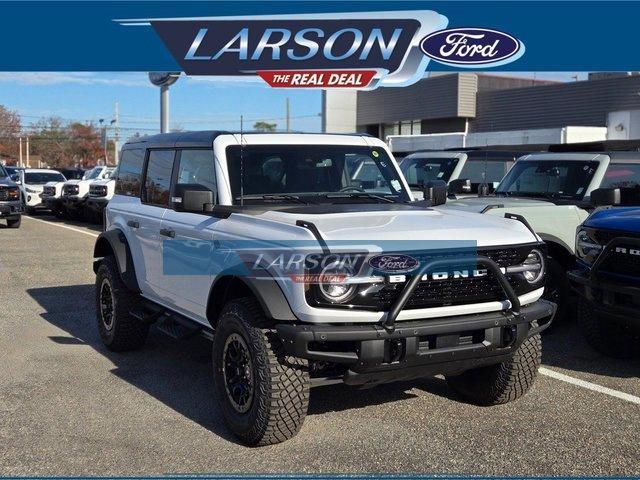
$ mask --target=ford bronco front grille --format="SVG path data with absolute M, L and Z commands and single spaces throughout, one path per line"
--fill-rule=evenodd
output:
M 55 196 L 56 192 L 55 190 L 56 190 L 54 186 L 45 186 L 43 189 L 43 196 L 51 196 L 51 197 Z
M 79 186 L 77 185 L 64 185 L 63 188 L 63 193 L 66 195 L 77 195 L 79 192 Z

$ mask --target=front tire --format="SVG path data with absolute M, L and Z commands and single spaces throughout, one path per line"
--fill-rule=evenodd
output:
M 21 217 L 19 217 L 16 219 L 7 220 L 7 224 L 8 228 L 14 228 L 16 229 L 20 227 L 21 223 Z
M 122 280 L 114 257 L 109 256 L 104 258 L 99 267 L 96 278 L 96 313 L 99 332 L 103 342 L 110 350 L 119 352 L 133 350 L 139 348 L 145 343 L 150 326 L 130 314 L 132 309 L 139 307 L 140 297 L 137 293 L 128 289 Z
M 213 345 L 213 364 L 216 395 L 225 420 L 230 430 L 246 444 L 252 446 L 260 446 L 280 443 L 296 435 L 303 423 L 308 407 L 310 382 L 307 361 L 286 355 L 278 337 L 256 301 L 250 298 L 243 298 L 229 302 L 220 315 L 216 328 Z
M 534 382 L 541 362 L 542 345 L 540 335 L 537 334 L 526 339 L 514 353 L 510 360 L 498 364 L 467 371 L 459 375 L 447 376 L 447 382 L 454 391 L 465 400 L 471 403 L 484 406 L 503 404 L 516 400 L 525 394 Z
M 583 298 L 578 301 L 578 323 L 587 342 L 591 347 L 603 354 L 614 358 L 625 359 L 635 357 L 638 353 L 638 343 L 629 332 L 625 331 L 618 325 L 613 322 L 608 322 L 603 320 Z

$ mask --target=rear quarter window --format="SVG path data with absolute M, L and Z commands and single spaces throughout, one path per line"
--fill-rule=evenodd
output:
M 119 163 L 118 169 L 114 176 L 116 179 L 115 194 L 130 196 L 140 196 L 142 173 L 144 158 L 144 149 L 131 149 L 122 151 L 122 156 Z

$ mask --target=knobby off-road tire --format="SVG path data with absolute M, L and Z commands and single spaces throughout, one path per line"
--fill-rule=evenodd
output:
M 256 300 L 249 298 L 242 298 L 230 302 L 224 307 L 217 324 L 213 345 L 213 364 L 216 395 L 225 420 L 231 431 L 247 445 L 258 446 L 280 443 L 296 435 L 303 423 L 308 407 L 310 382 L 307 361 L 287 355 L 270 322 L 265 316 Z M 240 368 L 234 359 L 243 357 Z M 242 356 L 237 354 L 238 349 L 246 351 Z
M 17 218 L 19 219 L 11 220 L 7 220 L 7 224 L 8 228 L 19 228 L 21 224 L 21 217 Z
M 149 329 L 149 325 L 134 317 L 129 312 L 140 305 L 140 296 L 127 288 L 121 279 L 115 260 L 111 255 L 104 258 L 99 267 L 96 278 L 96 313 L 99 331 L 102 341 L 110 350 L 119 352 L 137 349 L 145 343 Z
M 610 357 L 623 359 L 633 357 L 639 353 L 640 349 L 638 345 L 638 341 L 628 332 L 624 330 L 614 322 L 608 322 L 602 319 L 584 299 L 579 299 L 578 304 L 578 323 L 583 334 L 589 345 L 596 350 Z
M 538 334 L 526 339 L 514 353 L 511 359 L 499 364 L 470 370 L 456 376 L 447 376 L 447 381 L 450 387 L 465 400 L 471 403 L 484 406 L 503 404 L 517 399 L 526 393 L 533 383 L 540 365 L 542 348 L 541 338 Z

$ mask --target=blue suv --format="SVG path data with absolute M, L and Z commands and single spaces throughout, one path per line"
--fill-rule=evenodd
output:
M 593 212 L 577 230 L 576 243 L 577 269 L 569 273 L 569 280 L 579 295 L 578 312 L 579 323 L 589 344 L 599 351 L 612 357 L 627 358 L 637 355 L 640 351 L 640 186 L 630 188 L 600 189 L 592 192 L 592 201 L 599 206 L 605 205 L 614 206 L 599 208 Z

